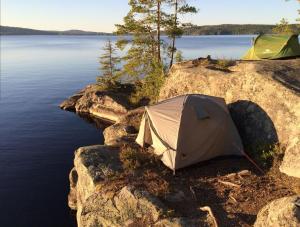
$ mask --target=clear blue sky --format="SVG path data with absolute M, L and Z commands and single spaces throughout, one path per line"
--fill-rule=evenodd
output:
M 51 30 L 60 30 L 75 29 L 110 32 L 114 30 L 114 24 L 121 23 L 129 8 L 127 4 L 128 0 L 1 0 L 1 25 L 25 27 L 38 29 Z M 290 23 L 295 23 L 295 20 L 298 16 L 296 10 L 300 8 L 300 4 L 295 0 L 291 0 L 287 2 L 284 0 L 188 0 L 189 3 L 196 6 L 200 11 L 197 15 L 184 17 L 185 21 L 200 25 L 222 24 L 226 23 L 237 24 L 243 24 L 247 23 L 254 24 L 275 24 L 283 17 L 289 20 Z

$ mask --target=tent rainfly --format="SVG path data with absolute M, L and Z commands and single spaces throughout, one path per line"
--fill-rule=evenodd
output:
M 163 163 L 168 167 L 174 171 L 181 168 L 206 160 L 219 156 L 232 155 L 243 155 L 243 146 L 237 130 L 231 118 L 224 99 L 205 95 L 194 94 L 180 96 L 165 100 L 154 105 L 147 106 L 141 122 L 139 133 L 136 141 L 140 146 L 151 145 L 154 149 L 155 154 L 160 156 Z
M 280 59 L 296 57 L 300 57 L 300 47 L 298 39 L 298 35 L 259 35 L 255 40 L 253 45 L 248 51 L 242 59 L 245 60 L 252 60 L 273 59 Z

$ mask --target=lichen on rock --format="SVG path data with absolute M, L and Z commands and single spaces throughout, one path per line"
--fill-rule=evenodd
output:
M 300 198 L 297 196 L 289 196 L 291 197 L 286 197 L 275 200 L 268 204 L 264 207 L 261 210 L 258 214 L 257 219 L 254 225 L 254 227 L 266 227 L 270 226 L 283 227 L 295 227 L 300 226 Z

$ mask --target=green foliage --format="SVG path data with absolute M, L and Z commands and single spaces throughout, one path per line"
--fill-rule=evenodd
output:
M 216 63 L 219 68 L 222 69 L 228 69 L 229 67 L 234 65 L 236 63 L 232 60 L 226 59 L 218 59 Z
M 183 29 L 183 25 L 180 21 L 178 17 L 186 14 L 197 13 L 198 11 L 195 7 L 188 5 L 185 0 L 170 0 L 169 3 L 171 7 L 172 9 L 173 7 L 173 13 L 166 16 L 165 25 L 165 31 L 168 36 L 171 40 L 171 43 L 168 49 L 168 53 L 170 57 L 170 62 L 169 67 L 171 67 L 173 63 L 174 57 L 174 55 L 177 50 L 175 44 L 175 40 L 183 35 L 184 31 Z
M 164 72 L 166 66 L 161 57 L 161 52 L 166 51 L 166 45 L 161 38 L 161 31 L 164 30 L 168 35 L 172 42 L 168 49 L 171 60 L 170 65 L 172 64 L 176 50 L 175 43 L 175 39 L 181 36 L 183 32 L 178 16 L 190 13 L 197 13 L 196 8 L 188 5 L 185 0 L 129 0 L 130 11 L 124 18 L 124 23 L 116 25 L 117 29 L 116 34 L 121 36 L 117 43 L 117 47 L 123 50 L 127 47 L 129 48 L 126 54 L 122 59 L 124 62 L 123 68 L 120 73 L 130 81 L 135 84 L 137 88 L 135 93 L 130 97 L 131 103 L 136 104 L 147 99 L 151 102 L 155 102 L 159 94 L 159 91 L 164 81 Z M 182 56 L 179 51 L 177 59 L 182 61 Z M 130 37 L 123 36 L 130 34 Z M 173 13 L 170 13 L 170 8 Z
M 283 152 L 283 148 L 278 144 L 274 144 L 276 145 L 266 146 L 262 145 L 254 147 L 253 147 L 250 149 L 249 149 L 251 157 L 257 162 L 257 164 L 265 168 L 270 168 L 275 157 L 281 155 Z
M 149 103 L 153 103 L 157 101 L 159 95 L 160 89 L 162 86 L 165 80 L 165 75 L 164 77 L 163 69 L 161 65 L 157 65 L 153 66 L 153 71 L 148 74 L 140 83 L 136 83 L 136 93 L 135 93 L 131 96 L 130 100 L 132 104 L 136 104 L 141 103 L 142 100 L 148 100 Z
M 182 53 L 182 51 L 178 50 L 177 49 L 175 56 L 175 61 L 178 62 L 182 62 L 184 59 Z
M 165 28 L 168 19 L 168 14 L 162 10 L 168 5 L 170 0 L 130 0 L 129 2 L 130 10 L 124 18 L 124 23 L 116 25 L 117 29 L 116 34 L 121 36 L 117 43 L 117 47 L 123 50 L 127 47 L 129 48 L 126 54 L 122 59 L 124 63 L 121 73 L 124 76 L 130 81 L 136 85 L 136 91 L 130 98 L 132 103 L 135 104 L 140 103 L 141 100 L 148 99 L 152 101 L 156 101 L 161 85 L 163 84 L 164 76 L 164 64 L 161 58 L 161 51 L 164 51 L 164 44 L 160 37 L 161 29 Z M 126 37 L 127 33 L 131 35 L 131 38 Z
M 100 58 L 100 62 L 101 66 L 100 69 L 102 73 L 102 75 L 96 78 L 99 85 L 103 90 L 106 89 L 113 89 L 117 88 L 120 84 L 119 80 L 121 75 L 120 73 L 120 69 L 117 67 L 121 60 L 117 55 L 116 57 L 116 49 L 110 40 L 109 39 L 103 48 L 104 52 Z
M 130 77 L 134 81 L 141 79 L 153 71 L 153 67 L 156 63 L 161 64 L 160 50 L 162 43 L 160 36 L 160 31 L 164 12 L 161 11 L 161 5 L 167 0 L 129 0 L 130 11 L 124 18 L 124 25 L 116 25 L 117 29 L 116 35 L 124 35 L 130 34 L 131 38 L 125 38 L 123 36 L 118 40 L 117 45 L 120 49 L 124 50 L 124 48 L 130 44 L 128 52 L 123 59 L 125 62 L 122 72 L 125 75 Z
M 295 32 L 291 26 L 290 26 L 288 21 L 287 20 L 283 18 L 284 19 L 281 19 L 280 23 L 276 25 L 276 27 L 272 29 L 273 33 L 282 34 L 294 34 Z
M 188 24 L 186 24 L 188 25 L 183 27 L 184 33 L 184 35 L 233 35 L 254 34 L 269 34 L 273 33 L 272 30 L 275 26 L 276 25 L 269 25 L 249 24 L 243 25 L 235 24 L 213 25 L 199 26 Z M 291 24 L 292 29 L 296 29 L 297 25 L 295 24 Z

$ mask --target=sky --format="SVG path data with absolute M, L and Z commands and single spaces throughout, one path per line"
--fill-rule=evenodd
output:
M 106 32 L 112 32 L 114 29 L 114 24 L 122 23 L 122 19 L 129 10 L 128 0 L 0 0 L 1 4 L 1 25 L 47 30 L 62 30 L 77 29 L 89 31 Z M 275 24 L 279 22 L 281 18 L 286 18 L 291 23 L 295 23 L 295 20 L 298 16 L 297 9 L 300 9 L 300 4 L 295 0 L 286 1 L 284 0 L 187 0 L 190 4 L 196 6 L 199 10 L 198 14 L 191 16 L 185 16 L 184 21 L 199 25 L 232 24 Z

